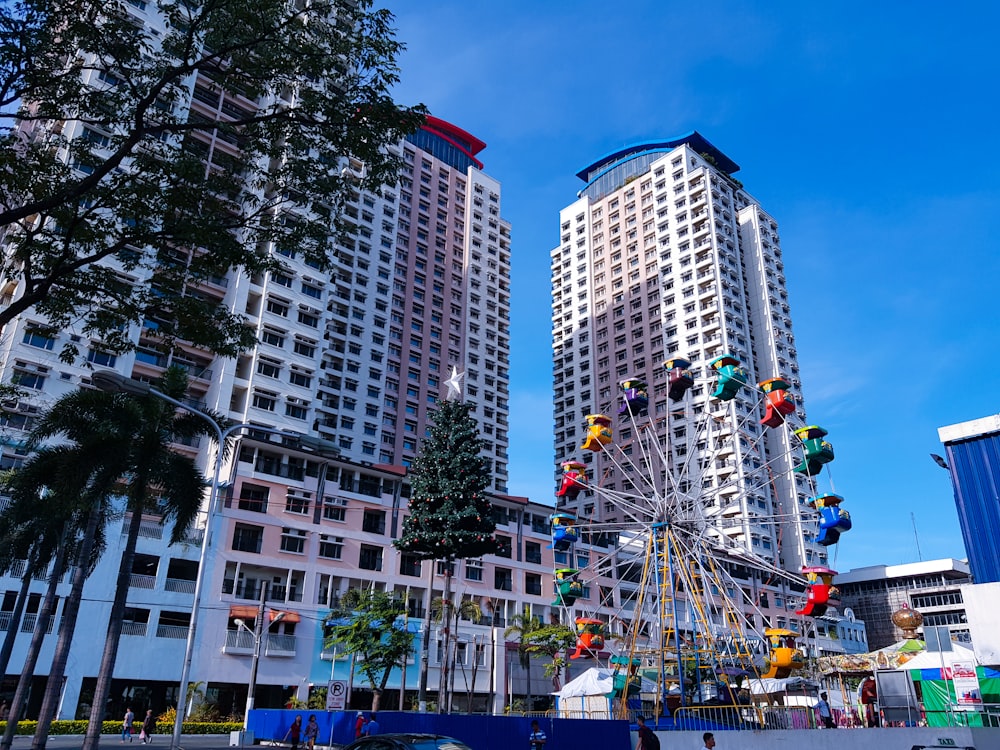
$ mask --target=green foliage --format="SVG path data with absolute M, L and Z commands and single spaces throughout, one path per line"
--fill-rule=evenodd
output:
M 337 646 L 342 652 L 359 656 L 356 668 L 378 696 L 384 689 L 391 671 L 414 651 L 413 634 L 407 632 L 401 620 L 405 612 L 405 603 L 393 594 L 383 591 L 368 589 L 350 589 L 341 598 L 339 608 L 331 611 L 325 642 L 326 646 Z
M 553 678 L 554 688 L 559 689 L 559 680 L 566 661 L 566 652 L 576 644 L 577 636 L 573 628 L 562 624 L 542 625 L 528 634 L 521 642 L 527 641 L 526 650 L 531 654 L 541 654 L 549 657 L 550 661 L 545 665 L 544 674 L 548 677 Z
M 480 556 L 498 551 L 492 507 L 485 495 L 491 475 L 483 457 L 487 444 L 479 435 L 476 423 L 470 414 L 470 406 L 457 400 L 445 400 L 439 404 L 428 438 L 424 440 L 412 466 L 411 481 L 410 515 L 405 520 L 400 538 L 393 544 L 401 551 L 411 553 L 422 559 L 454 560 Z
M 198 734 L 202 735 L 225 734 L 242 729 L 242 721 L 230 721 L 228 722 L 184 722 L 182 730 L 183 734 Z M 85 720 L 59 720 L 51 722 L 49 735 L 84 735 L 90 722 Z M 30 736 L 35 733 L 37 726 L 37 721 L 22 720 L 18 723 L 16 735 L 21 736 Z M 122 730 L 122 725 L 120 720 L 111 720 L 102 722 L 101 734 L 118 735 Z M 173 730 L 173 721 L 167 722 L 160 716 L 156 728 L 156 734 L 165 735 L 171 734 Z M 0 721 L 0 733 L 6 729 L 6 721 Z
M 328 688 L 324 687 L 319 687 L 311 690 L 309 694 L 308 699 L 304 708 L 312 710 L 321 711 L 326 710 L 326 703 Z
M 129 327 L 146 322 L 167 350 L 180 338 L 230 356 L 252 345 L 255 336 L 242 317 L 193 286 L 239 269 L 251 276 L 281 267 L 277 249 L 325 266 L 333 258 L 342 205 L 358 189 L 396 183 L 399 162 L 385 147 L 420 127 L 424 107 L 401 108 L 391 99 L 402 44 L 395 39 L 391 13 L 367 1 L 321 0 L 293 4 L 284 0 L 162 0 L 145 8 L 167 21 L 164 33 L 157 22 L 136 25 L 122 0 L 13 0 L 0 4 L 0 124 L 0 146 L 0 232 L 9 246 L 0 275 L 20 284 L 12 302 L 0 311 L 0 328 L 31 307 L 45 330 L 61 330 L 72 324 L 112 352 L 130 349 Z M 60 356 L 70 361 L 80 353 L 69 343 Z M 364 163 L 364 170 L 344 169 L 350 158 Z M 209 144 L 215 139 L 233 145 L 232 151 Z
M 518 655 L 521 666 L 527 668 L 530 664 L 530 659 L 532 640 L 532 636 L 543 628 L 542 622 L 538 616 L 532 615 L 527 609 L 522 613 L 511 617 L 511 623 L 504 631 L 505 638 L 516 637 L 518 645 Z

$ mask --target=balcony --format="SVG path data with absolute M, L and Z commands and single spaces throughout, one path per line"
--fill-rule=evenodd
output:
M 170 638 L 183 640 L 187 638 L 189 630 L 189 628 L 184 626 L 168 625 L 157 625 L 156 637 L 165 638 Z
M 280 657 L 294 657 L 296 652 L 296 636 L 274 633 L 263 633 L 261 653 L 265 656 Z M 222 649 L 223 653 L 234 655 L 252 655 L 254 651 L 254 634 L 241 628 L 237 630 L 227 630 L 225 642 Z M 186 637 L 186 628 L 182 628 Z
M 222 653 L 237 655 L 252 655 L 254 650 L 254 637 L 252 633 L 241 628 L 237 630 L 227 630 L 225 642 L 222 649 Z
M 141 622 L 127 622 L 122 622 L 122 629 L 121 634 L 124 636 L 132 636 L 145 637 L 147 630 L 147 623 Z
M 263 652 L 265 656 L 284 657 L 294 657 L 296 652 L 295 645 L 295 636 L 291 635 L 274 633 L 264 634 Z
M 195 589 L 195 581 L 183 579 L 167 578 L 165 582 L 165 591 L 188 594 L 193 594 Z
M 131 573 L 129 584 L 130 588 L 148 589 L 150 590 L 155 588 L 156 576 L 139 574 Z

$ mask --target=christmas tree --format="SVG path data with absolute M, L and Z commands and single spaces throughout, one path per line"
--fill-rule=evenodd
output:
M 449 398 L 440 402 L 428 437 L 424 440 L 411 468 L 411 496 L 409 502 L 409 516 L 405 519 L 400 537 L 393 545 L 398 549 L 422 559 L 443 561 L 445 577 L 441 611 L 444 654 L 449 653 L 451 590 L 453 561 L 498 552 L 492 506 L 485 493 L 491 478 L 488 461 L 484 454 L 489 444 L 479 436 L 477 424 L 470 414 L 470 407 L 460 400 L 460 375 L 454 370 L 448 382 Z M 423 708 L 426 689 L 429 628 L 425 628 L 424 647 L 421 657 L 420 700 Z M 445 702 L 444 693 L 448 675 L 448 662 L 446 658 L 440 677 L 438 707 L 440 711 Z
M 400 538 L 394 544 L 400 551 L 415 554 L 419 559 L 453 560 L 474 557 L 498 551 L 492 507 L 484 492 L 490 483 L 491 475 L 483 453 L 488 443 L 479 437 L 477 425 L 470 415 L 468 405 L 455 399 L 440 402 L 429 437 L 425 439 L 411 469 L 411 496 L 409 502 L 410 515 L 405 520 Z

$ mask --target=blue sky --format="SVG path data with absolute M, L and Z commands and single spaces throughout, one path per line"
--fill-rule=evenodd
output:
M 485 140 L 485 171 L 503 183 L 502 215 L 512 223 L 511 493 L 551 503 L 553 483 L 549 252 L 558 241 L 558 213 L 583 185 L 574 174 L 602 154 L 635 141 L 674 136 L 696 129 L 742 167 L 737 176 L 779 223 L 792 315 L 810 422 L 825 426 L 837 453 L 831 476 L 855 522 L 831 556 L 831 567 L 844 571 L 856 566 L 917 561 L 914 520 L 922 559 L 965 556 L 948 475 L 928 455 L 942 452 L 937 427 L 1000 412 L 998 365 L 992 364 L 1000 323 L 1000 142 L 1000 56 L 996 53 L 1000 6 L 992 3 L 608 2 L 424 0 L 390 4 L 405 44 L 399 101 L 426 103 L 432 112 Z

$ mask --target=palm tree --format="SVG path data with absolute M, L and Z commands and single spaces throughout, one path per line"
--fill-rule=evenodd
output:
M 199 468 L 192 458 L 174 451 L 170 445 L 178 439 L 214 434 L 203 418 L 187 412 L 180 412 L 172 405 L 153 394 L 141 396 L 127 396 L 128 409 L 121 414 L 119 422 L 120 434 L 128 436 L 127 468 L 119 477 L 130 518 L 113 601 L 102 660 L 96 684 L 83 750 L 96 750 L 100 740 L 106 700 L 109 695 L 123 623 L 135 552 L 144 513 L 158 515 L 163 521 L 172 520 L 171 543 L 180 543 L 199 512 L 207 485 Z M 158 386 L 162 393 L 178 401 L 186 395 L 187 373 L 179 368 L 168 368 Z M 119 394 L 102 394 L 105 398 L 118 399 Z M 36 746 L 44 749 L 45 742 L 36 738 Z M 72 421 L 74 414 L 70 411 L 65 416 Z
M 533 704 L 531 681 L 531 635 L 544 627 L 539 617 L 534 615 L 526 608 L 522 614 L 514 615 L 511 619 L 511 624 L 504 631 L 505 638 L 516 636 L 518 647 L 518 656 L 521 667 L 526 670 L 526 691 L 527 707 L 530 711 Z M 508 696 L 508 702 L 512 702 L 512 696 Z
M 443 708 L 447 713 L 451 713 L 454 692 L 455 670 L 457 655 L 457 644 L 458 626 L 460 618 L 469 620 L 476 624 L 483 618 L 483 612 L 479 603 L 473 599 L 464 599 L 456 606 L 445 607 L 445 601 L 443 597 L 437 597 L 432 601 L 431 610 L 434 621 L 440 623 L 443 619 L 446 608 L 454 620 L 454 629 L 448 628 L 446 640 L 443 646 L 443 655 L 450 668 L 446 695 Z
M 205 482 L 193 459 L 170 450 L 170 443 L 178 439 L 210 433 L 211 427 L 201 418 L 189 413 L 178 413 L 172 405 L 152 394 L 139 396 L 83 390 L 62 397 L 44 414 L 29 438 L 32 446 L 56 437 L 69 442 L 61 451 L 66 464 L 76 467 L 77 497 L 86 500 L 84 532 L 71 591 L 65 605 L 59 641 L 47 684 L 33 747 L 43 749 L 56 708 L 84 579 L 89 571 L 89 556 L 104 547 L 96 544 L 115 508 L 114 498 L 123 497 L 129 520 L 100 670 L 98 676 L 84 748 L 91 750 L 97 747 L 116 658 L 137 540 L 144 514 L 149 513 L 172 522 L 172 542 L 180 541 L 199 511 L 204 494 Z M 187 376 L 180 368 L 168 368 L 157 388 L 175 400 L 185 397 Z M 24 491 L 34 490 L 35 494 L 51 484 L 44 475 L 28 474 L 22 480 Z
M 54 608 L 56 584 L 64 572 L 66 560 L 73 560 L 76 566 L 71 591 L 65 602 L 53 664 L 46 686 L 55 686 L 50 704 L 58 697 L 84 581 L 96 564 L 104 545 L 101 506 L 93 501 L 95 488 L 102 483 L 102 475 L 93 472 L 94 463 L 102 453 L 96 445 L 76 449 L 65 446 L 42 449 L 33 454 L 22 468 L 5 478 L 4 483 L 12 498 L 0 524 L 0 539 L 11 542 L 16 552 L 31 536 L 35 536 L 30 556 L 38 573 L 52 559 L 48 590 L 42 604 L 12 704 L 10 715 L 0 747 L 10 747 L 30 685 L 50 616 Z M 39 513 L 39 493 L 44 492 L 44 511 Z

